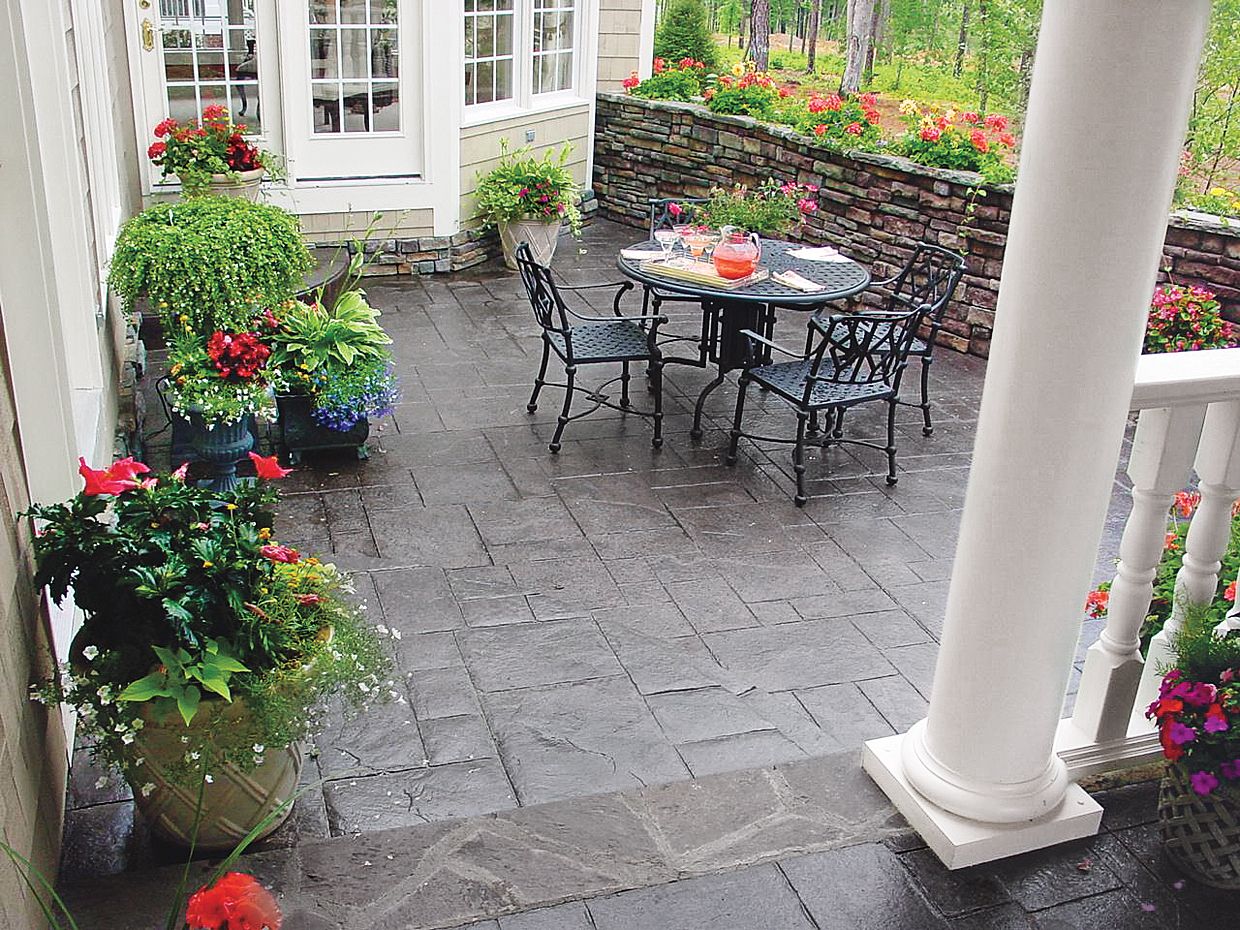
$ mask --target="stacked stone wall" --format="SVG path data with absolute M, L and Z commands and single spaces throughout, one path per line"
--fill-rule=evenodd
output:
M 953 349 L 988 356 L 1013 194 L 1011 186 L 981 190 L 979 175 L 925 167 L 891 155 L 830 152 L 790 130 L 742 117 L 716 115 L 701 106 L 604 93 L 598 96 L 593 187 L 602 216 L 638 226 L 647 224 L 650 198 L 706 196 L 712 185 L 756 184 L 773 177 L 821 186 L 820 210 L 804 222 L 799 237 L 809 242 L 831 243 L 872 269 L 875 280 L 890 276 L 907 261 L 917 243 L 931 242 L 966 254 L 969 270 L 946 313 L 940 341 Z M 1161 279 L 1205 286 L 1217 293 L 1229 318 L 1240 321 L 1240 230 L 1212 217 L 1175 214 L 1170 222 Z

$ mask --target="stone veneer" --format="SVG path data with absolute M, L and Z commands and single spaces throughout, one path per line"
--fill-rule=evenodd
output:
M 643 226 L 648 220 L 648 200 L 655 197 L 705 196 L 712 185 L 755 184 L 770 177 L 820 185 L 820 210 L 804 222 L 801 237 L 812 242 L 831 242 L 871 268 L 877 280 L 891 275 L 908 259 L 916 242 L 931 242 L 966 253 L 970 269 L 945 316 L 940 343 L 981 356 L 988 355 L 1012 199 L 1010 184 L 980 191 L 978 174 L 930 168 L 890 155 L 831 152 L 791 130 L 743 117 L 715 115 L 701 105 L 645 100 L 607 92 L 598 95 L 594 181 L 600 212 L 611 219 Z M 1240 231 L 1217 218 L 1199 214 L 1175 213 L 1168 227 L 1161 280 L 1203 285 L 1216 292 L 1229 319 L 1240 320 Z

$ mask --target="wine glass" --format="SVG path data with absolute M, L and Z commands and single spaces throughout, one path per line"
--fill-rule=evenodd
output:
M 673 229 L 667 228 L 659 228 L 654 233 L 655 239 L 662 249 L 664 254 L 663 256 L 664 260 L 670 259 L 672 250 L 680 239 L 679 235 Z

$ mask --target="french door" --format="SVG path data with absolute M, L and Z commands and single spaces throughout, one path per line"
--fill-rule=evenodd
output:
M 210 104 L 224 105 L 255 137 L 258 145 L 287 157 L 290 178 L 296 182 L 360 178 L 419 176 L 422 170 L 421 97 L 421 40 L 422 0 L 127 0 L 137 54 L 136 111 L 145 132 L 168 115 L 180 120 L 192 119 Z M 152 182 L 158 182 L 158 169 L 153 169 Z

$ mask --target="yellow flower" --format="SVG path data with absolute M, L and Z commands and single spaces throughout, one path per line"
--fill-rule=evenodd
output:
M 262 527 L 259 531 L 258 535 L 261 540 L 269 540 L 272 535 L 271 529 L 267 527 Z
M 234 511 L 237 509 L 237 505 L 233 503 L 229 503 L 225 505 L 225 509 L 230 511 Z
M 956 115 L 956 110 L 948 108 L 944 115 L 949 122 L 955 119 Z
M 213 562 L 208 560 L 204 560 L 202 564 L 203 568 L 210 568 L 214 566 Z
M 158 306 L 161 308 L 166 308 L 168 305 L 166 301 L 165 301 L 160 300 Z
M 1229 191 L 1221 187 L 1214 187 L 1209 192 L 1210 196 L 1224 197 L 1229 196 Z
M 901 102 L 899 109 L 902 114 L 907 115 L 919 114 L 920 111 L 916 102 L 911 99 L 906 99 Z
M 732 66 L 731 71 L 734 76 L 739 77 L 745 73 L 745 67 L 743 63 L 737 62 Z

